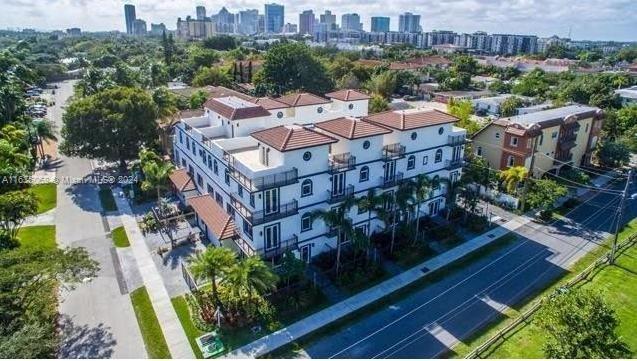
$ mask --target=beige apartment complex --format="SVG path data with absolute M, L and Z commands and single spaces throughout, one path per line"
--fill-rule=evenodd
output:
M 535 146 L 535 159 L 533 165 L 533 176 L 538 177 L 546 172 L 559 173 L 560 168 L 566 165 L 580 166 L 590 163 L 592 153 L 598 141 L 604 114 L 599 108 L 580 105 L 569 105 L 563 107 L 505 118 L 498 119 L 490 123 L 473 136 L 473 154 L 484 158 L 491 168 L 501 170 L 514 166 L 523 166 L 530 170 L 533 150 Z

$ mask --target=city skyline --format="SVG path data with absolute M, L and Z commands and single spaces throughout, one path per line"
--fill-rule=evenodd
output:
M 611 0 L 603 4 L 595 0 L 588 0 L 573 4 L 566 0 L 552 2 L 540 0 L 510 2 L 485 0 L 464 0 L 431 4 L 413 4 L 403 0 L 395 1 L 390 9 L 383 2 L 350 2 L 345 7 L 332 0 L 325 0 L 320 2 L 310 3 L 277 1 L 285 7 L 285 23 L 298 24 L 300 12 L 312 9 L 317 16 L 327 10 L 331 10 L 339 24 L 343 13 L 359 13 L 364 30 L 369 31 L 372 16 L 390 16 L 390 30 L 397 31 L 399 13 L 410 12 L 420 15 L 422 31 L 441 30 L 453 30 L 457 32 L 472 32 L 480 30 L 492 33 L 524 33 L 535 34 L 542 37 L 554 35 L 565 37 L 571 33 L 572 39 L 595 40 L 637 41 L 637 34 L 633 31 L 637 26 L 637 18 L 624 15 L 637 12 L 637 2 L 622 0 Z M 263 13 L 265 3 L 248 0 L 231 1 L 220 4 L 209 2 L 185 0 L 159 3 L 147 0 L 131 1 L 107 0 L 102 1 L 92 0 L 50 0 L 44 3 L 25 0 L 9 0 L 0 3 L 0 11 L 6 15 L 0 23 L 0 28 L 32 28 L 44 30 L 52 30 L 79 27 L 86 31 L 102 31 L 117 30 L 125 32 L 123 5 L 129 2 L 137 7 L 137 16 L 149 23 L 165 23 L 169 29 L 174 29 L 178 17 L 185 18 L 188 14 L 196 18 L 195 7 L 201 5 L 205 6 L 208 14 L 216 13 L 223 6 L 234 12 L 254 8 Z

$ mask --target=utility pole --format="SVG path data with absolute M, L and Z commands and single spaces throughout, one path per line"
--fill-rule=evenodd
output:
M 530 169 L 525 180 L 525 183 L 521 201 L 521 209 L 523 213 L 525 208 L 526 203 L 527 193 L 529 189 L 530 184 L 530 180 L 529 178 L 533 176 L 533 171 L 535 159 L 535 155 L 537 150 L 538 141 L 541 134 L 535 137 L 534 140 L 532 152 L 530 165 Z
M 624 190 L 622 194 L 621 199 L 616 216 L 617 218 L 615 226 L 615 233 L 609 261 L 610 265 L 615 263 L 617 248 L 618 241 L 618 237 L 623 216 L 623 210 L 625 201 L 628 191 L 632 176 L 632 168 L 628 174 Z

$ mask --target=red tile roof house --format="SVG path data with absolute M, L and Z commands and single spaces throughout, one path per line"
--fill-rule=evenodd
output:
M 313 211 L 336 206 L 346 197 L 363 195 L 373 188 L 379 193 L 392 192 L 402 180 L 424 174 L 431 177 L 455 179 L 460 176 L 466 131 L 453 125 L 457 119 L 443 112 L 416 109 L 367 115 L 368 95 L 355 90 L 338 90 L 322 97 L 307 93 L 290 94 L 282 97 L 245 99 L 232 96 L 208 99 L 203 116 L 182 119 L 175 128 L 173 160 L 180 169 L 176 173 L 185 170 L 192 176 L 187 180 L 202 196 L 186 198 L 214 244 L 221 244 L 247 255 L 258 255 L 275 262 L 288 250 L 307 262 L 318 254 L 335 249 L 339 237 L 321 221 L 310 217 Z M 354 207 L 349 215 L 356 226 L 369 234 L 383 230 L 382 222 L 377 219 L 371 222 Z M 445 187 L 440 187 L 424 205 L 421 215 L 436 214 L 445 208 Z

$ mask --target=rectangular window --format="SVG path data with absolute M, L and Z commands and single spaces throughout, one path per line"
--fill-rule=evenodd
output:
M 182 166 L 183 167 L 185 168 L 187 165 L 187 163 L 185 159 L 183 159 L 181 160 Z
M 552 131 L 552 137 L 551 135 L 552 139 L 553 139 L 557 138 L 558 134 L 557 130 L 556 132 L 555 130 L 553 133 Z
M 196 156 L 197 152 L 196 154 L 196 146 L 193 140 L 192 148 L 192 152 L 193 156 Z
M 365 235 L 367 235 L 367 225 L 365 224 L 366 225 L 357 226 L 355 227 L 355 231 L 360 232 Z
M 359 182 L 364 182 L 369 180 L 369 169 L 367 166 L 363 166 L 365 167 L 362 167 L 361 172 L 360 170 Z
M 252 238 L 252 226 L 245 220 L 243 220 L 243 230 L 245 234 L 249 236 L 249 238 Z
M 510 141 L 510 145 L 516 147 L 517 147 L 518 143 L 518 138 L 516 137 L 511 137 Z
M 230 185 L 230 175 L 228 170 L 226 168 L 225 175 L 225 183 L 228 185 Z
M 203 179 L 201 175 L 199 174 L 197 174 L 197 183 L 199 187 L 203 187 Z
M 213 170 L 216 176 L 217 174 L 218 176 L 218 165 L 217 160 L 214 160 L 213 163 Z
M 190 149 L 190 138 L 186 138 L 186 147 L 189 151 Z
M 495 133 L 495 138 L 498 139 L 500 139 L 500 133 L 498 132 Z
M 311 217 L 308 215 L 301 217 L 301 232 L 303 232 L 308 231 L 312 229 L 312 226 Z
M 264 211 L 266 215 L 276 213 L 278 212 L 279 204 L 279 189 L 277 188 L 264 191 Z
M 480 146 L 478 146 L 476 150 L 476 155 L 480 157 L 482 156 L 482 147 Z
M 207 187 L 207 193 L 212 194 L 210 195 L 214 194 L 214 191 L 212 187 L 208 184 Z
M 183 143 L 183 132 L 181 131 L 179 131 L 179 141 L 182 145 Z
M 407 163 L 407 170 L 411 170 L 415 168 L 415 156 L 411 155 L 413 156 L 409 156 Z
M 237 184 L 238 191 L 238 195 L 241 197 L 243 197 L 243 187 L 239 184 Z
M 212 170 L 212 156 L 208 156 L 208 160 L 207 164 L 209 169 Z
M 216 192 L 218 193 L 215 193 L 215 198 L 217 202 L 220 206 L 223 206 L 223 199 L 220 193 Z
M 254 194 L 250 194 L 250 204 L 253 208 L 255 205 L 255 198 Z
M 427 165 L 428 163 L 428 156 L 425 155 L 423 158 L 423 165 Z

